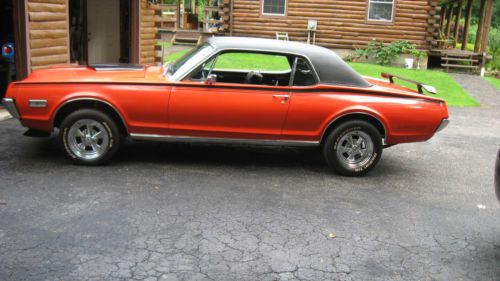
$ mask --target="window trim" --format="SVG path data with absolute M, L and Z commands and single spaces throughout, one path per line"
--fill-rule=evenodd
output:
M 384 20 L 370 19 L 370 7 L 372 2 L 377 2 L 377 0 L 366 0 L 367 5 L 365 22 L 368 23 L 372 24 L 389 25 L 393 25 L 395 21 L 396 15 L 396 10 L 397 0 L 392 0 L 391 20 Z M 384 2 L 379 2 L 382 3 Z
M 286 17 L 288 12 L 288 0 L 283 0 L 285 1 L 284 8 L 284 12 L 283 14 L 271 13 L 265 13 L 264 10 L 265 1 L 267 0 L 260 0 L 261 10 L 261 14 L 262 16 L 275 17 Z

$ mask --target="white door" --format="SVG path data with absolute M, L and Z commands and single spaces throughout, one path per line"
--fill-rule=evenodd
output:
M 89 64 L 104 63 L 118 63 L 120 56 L 120 0 L 87 0 L 87 18 L 88 40 L 88 56 Z

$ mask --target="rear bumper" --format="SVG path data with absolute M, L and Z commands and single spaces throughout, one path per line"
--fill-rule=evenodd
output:
M 495 173 L 495 187 L 496 195 L 499 201 L 500 201 L 500 149 L 497 154 L 496 160 Z
M 436 132 L 442 131 L 443 130 L 447 127 L 450 122 L 449 119 L 443 119 L 441 123 L 437 129 Z
M 3 100 L 2 98 L 2 103 L 7 110 L 14 118 L 19 119 L 20 119 L 20 117 L 19 112 L 15 103 L 15 100 L 11 98 L 4 98 Z

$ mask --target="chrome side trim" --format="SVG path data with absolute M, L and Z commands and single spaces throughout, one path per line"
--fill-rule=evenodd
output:
M 47 107 L 48 103 L 47 100 L 29 100 L 29 107 L 34 108 L 43 108 Z
M 443 130 L 449 125 L 450 121 L 449 119 L 443 119 L 441 123 L 438 128 L 437 127 L 436 133 Z
M 117 113 L 121 120 L 124 126 L 127 133 L 128 135 L 129 131 L 127 125 L 127 124 L 121 113 L 117 110 L 115 106 L 114 106 L 110 103 L 104 100 L 96 98 L 86 97 L 84 98 L 76 98 L 68 100 L 61 104 L 55 111 L 52 117 L 52 125 L 53 129 L 55 126 L 54 121 L 55 123 L 55 117 L 60 112 L 58 111 L 66 105 L 73 102 L 80 101 L 92 101 L 101 102 L 109 106 Z
M 2 101 L 2 103 L 7 110 L 14 118 L 19 119 L 20 119 L 20 115 L 18 111 L 17 107 L 15 103 L 15 100 L 11 98 L 3 98 Z
M 384 144 L 386 141 L 387 133 L 387 129 L 384 123 L 377 117 L 373 115 L 363 112 L 351 112 L 344 114 L 337 117 L 329 123 L 328 124 L 325 128 L 322 134 L 320 139 L 321 141 L 324 139 L 327 129 L 335 122 L 341 118 L 347 116 L 357 114 L 365 115 L 376 119 L 377 120 L 378 120 L 384 129 L 384 131 L 385 135 L 383 136 L 382 141 Z
M 139 134 L 131 133 L 130 135 L 132 139 L 137 140 L 157 141 L 172 142 L 179 142 L 202 143 L 210 143 L 233 144 L 243 144 L 279 146 L 319 146 L 321 142 L 317 141 L 305 141 L 283 140 L 267 140 L 249 139 L 227 138 L 196 137 L 192 136 L 159 135 L 151 134 Z

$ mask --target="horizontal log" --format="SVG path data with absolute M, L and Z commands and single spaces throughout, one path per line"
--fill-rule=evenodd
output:
M 30 3 L 44 3 L 48 4 L 46 3 L 53 4 L 66 4 L 67 2 L 67 0 L 29 0 Z
M 52 21 L 65 20 L 67 19 L 67 15 L 64 13 L 60 13 L 40 12 L 29 12 L 29 17 L 30 21 Z
M 63 29 L 67 28 L 67 24 L 66 21 L 49 21 L 47 22 L 31 22 L 30 25 L 29 24 L 31 30 L 46 30 L 59 29 Z
M 31 30 L 30 33 L 30 38 L 33 39 L 40 39 L 44 38 L 48 39 L 59 38 L 63 38 L 68 37 L 68 33 L 66 29 L 61 29 L 59 30 Z
M 155 57 L 155 53 L 156 53 L 154 49 L 153 50 L 149 51 L 151 50 L 145 51 L 141 51 L 141 57 L 147 58 L 151 57 Z
M 140 30 L 141 34 L 153 34 L 157 33 L 157 28 L 155 27 L 149 27 L 145 28 L 141 28 Z
M 41 66 L 54 64 L 58 64 L 69 63 L 69 57 L 66 53 L 66 55 L 54 55 L 50 56 L 32 57 L 31 60 L 31 65 L 34 66 Z
M 378 36 L 353 37 L 349 36 L 345 37 L 339 36 L 334 37 L 332 36 L 317 36 L 316 38 L 317 42 L 326 42 L 330 43 L 347 45 L 352 47 L 358 45 L 361 47 L 367 45 L 372 39 L 376 39 L 388 43 L 399 40 L 401 40 L 399 37 L 395 36 L 391 38 L 386 36 L 382 37 Z M 267 32 L 246 30 L 242 30 L 234 29 L 233 32 L 240 35 L 253 36 L 275 38 L 275 32 Z M 307 35 L 295 34 L 290 34 L 289 32 L 290 40 L 297 41 L 305 42 L 307 39 Z M 408 41 L 418 46 L 427 45 L 423 39 L 413 39 L 415 40 L 408 39 Z
M 33 12 L 42 12 L 61 13 L 65 13 L 67 8 L 66 5 L 60 4 L 37 3 L 28 3 L 28 11 Z
M 153 65 L 155 62 L 155 58 L 153 57 L 148 57 L 146 58 L 140 58 L 140 63 L 142 64 L 149 65 Z
M 318 26 L 318 30 L 317 33 L 330 34 L 336 34 L 340 32 L 346 32 L 356 34 L 364 34 L 362 33 L 371 34 L 392 34 L 397 35 L 403 39 L 406 36 L 410 35 L 423 36 L 427 33 L 425 29 L 419 29 L 418 31 L 408 30 L 404 30 L 403 34 L 402 30 L 386 28 L 358 28 L 346 26 L 341 26 L 326 28 L 323 26 Z M 302 27 L 296 27 L 273 25 L 262 27 L 258 24 L 246 23 L 248 24 L 242 25 L 238 24 L 233 26 L 234 29 L 245 29 L 259 31 L 265 31 L 274 32 L 278 31 L 285 32 L 299 32 L 307 34 L 306 26 Z
M 55 46 L 57 47 L 52 47 L 36 49 L 31 50 L 31 55 L 32 57 L 43 56 L 53 55 L 66 54 L 68 53 L 68 48 L 65 46 Z
M 156 38 L 156 34 L 154 33 L 142 33 L 140 36 L 141 40 L 154 39 Z
M 159 41 L 156 39 L 149 39 L 147 40 L 141 40 L 141 45 L 148 46 L 152 46 L 157 45 L 155 44 Z
M 67 46 L 67 42 L 68 43 L 66 38 L 61 38 L 63 39 L 38 39 L 30 40 L 30 47 L 33 49 L 49 47 L 62 46 Z

